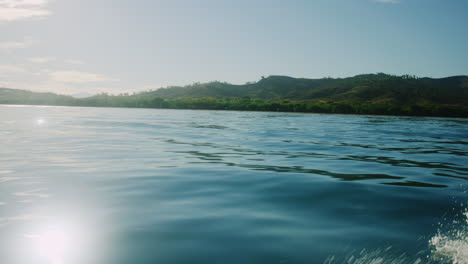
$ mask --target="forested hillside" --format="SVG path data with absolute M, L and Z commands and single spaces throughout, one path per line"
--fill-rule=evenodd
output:
M 298 101 L 312 101 L 329 100 L 347 102 L 397 103 L 395 104 L 417 103 L 457 104 L 468 105 L 468 76 L 456 76 L 438 79 L 424 78 L 419 78 L 412 76 L 394 76 L 380 73 L 360 75 L 353 77 L 338 79 L 329 78 L 317 79 L 306 79 L 283 76 L 273 76 L 262 78 L 259 82 L 242 85 L 234 85 L 226 83 L 216 82 L 189 85 L 184 87 L 171 87 L 141 94 L 145 96 L 155 96 L 167 99 L 186 97 L 198 98 L 207 97 L 221 98 L 226 97 L 246 97 L 270 100 L 286 99 Z
M 125 94 L 119 95 L 101 94 L 86 98 L 77 98 L 49 93 L 36 93 L 28 91 L 0 88 L 0 104 L 27 104 L 114 107 L 137 107 L 183 109 L 241 110 L 331 113 L 368 114 L 445 116 L 468 117 L 468 76 L 456 76 L 438 79 L 428 78 L 420 78 L 413 76 L 397 76 L 381 74 L 367 74 L 346 78 L 331 78 L 313 79 L 295 78 L 284 76 L 270 76 L 254 83 L 247 83 L 243 85 L 237 85 L 221 82 L 197 83 L 181 87 L 170 87 L 129 95 Z

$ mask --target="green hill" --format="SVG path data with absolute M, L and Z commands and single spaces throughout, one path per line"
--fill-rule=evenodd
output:
M 35 92 L 24 90 L 13 89 L 5 88 L 0 88 L 0 104 L 13 104 L 36 105 L 72 105 L 72 103 L 76 101 L 72 96 L 59 95 L 52 93 L 45 93 Z
M 407 75 L 397 76 L 380 73 L 378 74 L 365 74 L 347 78 L 329 78 L 315 79 L 295 78 L 284 76 L 270 76 L 257 82 L 238 85 L 220 82 L 198 83 L 181 87 L 176 86 L 130 95 L 113 95 L 101 94 L 86 98 L 77 98 L 49 93 L 36 93 L 28 91 L 0 88 L 0 104 L 32 104 L 86 106 L 135 107 L 191 109 L 240 110 L 336 113 L 442 116 L 468 117 L 468 76 L 455 76 L 437 79 L 431 78 L 419 78 Z
M 182 87 L 170 87 L 140 94 L 146 96 L 154 96 L 166 99 L 172 99 L 184 97 L 200 98 L 205 97 L 221 98 L 226 97 L 241 97 L 260 98 L 266 100 L 276 100 L 287 99 L 297 101 L 316 101 L 331 100 L 341 102 L 359 102 L 399 104 L 416 103 L 453 104 L 468 106 L 468 76 L 456 76 L 438 79 L 424 78 L 417 78 L 409 76 L 395 76 L 382 74 L 368 74 L 339 79 L 326 78 L 320 79 L 311 79 L 295 78 L 284 76 L 271 76 L 251 84 L 239 85 L 217 82 L 190 85 Z

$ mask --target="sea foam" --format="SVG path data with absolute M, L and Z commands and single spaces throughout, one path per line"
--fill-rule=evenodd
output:
M 465 209 L 465 211 L 451 223 L 446 226 L 441 224 L 437 233 L 429 240 L 429 244 L 432 248 L 432 259 L 443 263 L 462 264 L 468 264 L 468 209 Z
M 427 251 L 423 250 L 422 252 L 429 252 L 429 255 L 421 256 L 411 256 L 405 253 L 397 253 L 396 249 L 391 246 L 385 248 L 381 248 L 373 250 L 364 249 L 347 256 L 344 259 L 336 256 L 329 256 L 322 264 L 427 264 L 468 264 L 468 209 L 465 209 L 462 214 L 457 214 L 451 222 L 444 221 L 440 223 L 436 234 L 429 239 Z

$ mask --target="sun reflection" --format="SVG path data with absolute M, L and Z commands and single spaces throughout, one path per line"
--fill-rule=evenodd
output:
M 27 244 L 31 253 L 31 257 L 40 261 L 40 263 L 51 264 L 62 264 L 75 263 L 76 260 L 86 244 L 83 236 L 82 230 L 73 225 L 60 223 L 56 223 L 43 226 L 38 226 L 34 232 L 24 234 L 24 236 L 27 240 Z
M 73 242 L 70 236 L 64 230 L 56 229 L 50 229 L 52 230 L 47 230 L 41 233 L 33 234 L 28 234 L 24 236 L 31 239 L 32 245 L 32 249 L 37 255 L 39 257 L 49 264 L 64 264 L 66 253 L 71 250 Z
M 41 118 L 39 119 L 37 119 L 36 122 L 37 125 L 41 125 L 44 124 L 45 120 Z

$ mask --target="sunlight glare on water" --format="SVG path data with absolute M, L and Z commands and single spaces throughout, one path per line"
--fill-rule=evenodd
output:
M 44 119 L 40 118 L 36 120 L 36 124 L 39 125 L 43 125 L 45 121 Z
M 46 261 L 52 264 L 63 264 L 64 254 L 66 249 L 70 243 L 68 235 L 65 232 L 57 230 L 50 230 L 43 233 L 26 235 L 24 236 L 34 241 L 34 246 L 38 252 L 38 256 L 46 259 Z
M 79 254 L 86 253 L 86 245 L 91 241 L 85 241 L 83 234 L 84 230 L 77 224 L 71 224 L 73 220 L 69 220 L 65 221 L 55 222 L 44 224 L 42 223 L 32 228 L 32 232 L 24 234 L 25 242 L 23 251 L 31 253 L 31 258 L 39 260 L 46 264 L 63 264 L 76 263 L 75 259 Z

